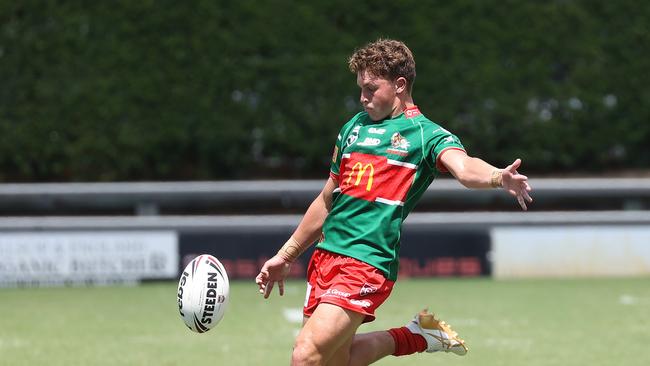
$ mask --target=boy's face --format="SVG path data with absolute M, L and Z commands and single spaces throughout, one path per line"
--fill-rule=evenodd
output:
M 382 77 L 377 77 L 365 70 L 357 73 L 357 83 L 361 89 L 360 102 L 373 121 L 378 121 L 393 115 L 396 110 L 400 105 L 397 96 L 397 88 L 394 82 Z

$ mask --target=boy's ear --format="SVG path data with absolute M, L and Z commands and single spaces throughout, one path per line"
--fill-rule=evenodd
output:
M 403 77 L 399 77 L 395 80 L 396 92 L 397 93 L 401 93 L 407 90 L 407 80 Z

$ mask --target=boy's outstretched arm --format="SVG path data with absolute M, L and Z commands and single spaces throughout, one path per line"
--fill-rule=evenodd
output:
M 516 198 L 523 210 L 527 210 L 526 202 L 531 203 L 532 199 L 529 193 L 533 190 L 528 183 L 528 178 L 517 171 L 521 164 L 521 159 L 517 159 L 511 164 L 503 169 L 499 169 L 482 160 L 483 159 L 468 156 L 465 152 L 460 150 L 451 149 L 444 152 L 439 158 L 440 161 L 458 181 L 466 187 L 471 188 L 497 188 L 501 187 Z

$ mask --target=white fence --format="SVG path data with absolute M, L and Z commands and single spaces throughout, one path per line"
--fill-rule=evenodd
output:
M 120 211 L 132 214 L 158 214 L 167 209 L 179 209 L 189 212 L 209 208 L 213 212 L 235 210 L 251 211 L 274 209 L 280 211 L 290 209 L 301 209 L 307 206 L 324 186 L 324 180 L 281 180 L 273 181 L 160 182 L 112 183 L 84 183 L 0 184 L 0 214 L 10 215 L 14 212 L 55 215 L 63 211 L 86 212 Z M 611 209 L 650 209 L 650 178 L 614 178 L 608 179 L 590 178 L 557 179 L 544 178 L 531 180 L 535 202 L 531 207 L 532 211 L 556 208 L 577 210 L 595 208 L 599 210 L 603 207 Z M 452 179 L 441 179 L 434 182 L 425 193 L 418 206 L 427 210 L 437 210 L 441 207 L 445 210 L 461 208 L 467 210 L 506 209 L 516 204 L 501 190 L 468 190 Z

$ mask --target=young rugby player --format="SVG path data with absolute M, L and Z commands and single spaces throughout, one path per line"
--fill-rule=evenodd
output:
M 398 258 L 402 223 L 434 178 L 435 170 L 450 173 L 467 188 L 502 188 L 515 197 L 525 211 L 527 202 L 532 202 L 527 177 L 518 173 L 520 158 L 504 169 L 498 169 L 478 158 L 468 156 L 462 144 L 456 136 L 425 117 L 414 103 L 411 94 L 416 74 L 414 58 L 405 44 L 395 40 L 381 39 L 355 51 L 349 60 L 349 68 L 357 77 L 357 83 L 361 90 L 360 101 L 364 109 L 343 126 L 334 147 L 330 175 L 322 191 L 311 204 L 294 233 L 276 255 L 265 263 L 255 281 L 266 299 L 276 282 L 281 296 L 284 291 L 283 281 L 292 262 L 314 242 L 319 241 L 308 267 L 308 278 L 303 327 L 296 339 L 292 356 L 292 365 L 367 365 L 389 355 L 401 356 L 424 351 L 430 352 L 443 351 L 463 355 L 468 353 L 464 341 L 445 323 L 426 311 L 419 312 L 406 326 L 378 332 L 355 334 L 361 323 L 373 321 L 375 311 L 389 296 L 398 273 Z

